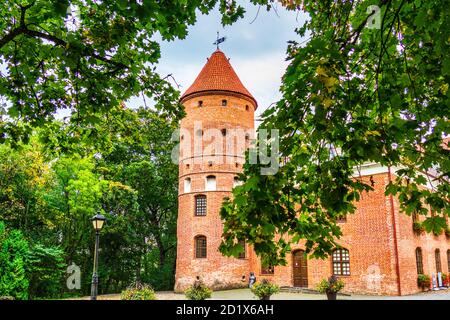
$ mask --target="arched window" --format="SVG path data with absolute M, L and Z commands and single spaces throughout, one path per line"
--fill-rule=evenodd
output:
M 450 249 L 448 250 L 447 251 L 447 257 L 448 269 L 449 274 L 450 272 Z
M 422 251 L 420 247 L 418 247 L 415 252 L 416 256 L 416 261 L 417 273 L 420 274 L 424 274 L 423 267 L 423 262 Z
M 227 100 L 223 99 L 225 100 L 222 100 L 222 106 L 227 106 Z
M 195 237 L 195 257 L 198 258 L 206 258 L 207 256 L 207 240 L 205 236 L 200 235 Z
M 440 255 L 440 251 L 441 250 L 437 249 L 435 251 L 435 259 L 436 269 L 436 273 L 442 272 L 441 261 Z
M 247 104 L 245 107 L 246 111 L 249 111 L 249 106 Z
M 216 177 L 212 175 L 206 177 L 206 185 L 205 190 L 208 191 L 212 191 L 216 190 Z
M 227 132 L 227 130 L 225 129 L 221 129 L 222 136 L 226 136 Z
M 191 191 L 191 180 L 190 178 L 186 178 L 184 181 L 184 192 L 187 193 Z
M 350 275 L 350 268 L 349 251 L 346 249 L 341 248 L 343 249 L 338 249 L 334 250 L 332 255 L 333 273 L 335 275 L 343 275 L 345 276 Z
M 246 257 L 246 245 L 245 240 L 239 240 L 239 242 L 238 243 L 243 247 L 244 251 L 240 253 L 239 254 L 238 258 L 241 259 L 245 259 Z
M 206 216 L 207 210 L 207 200 L 205 195 L 199 195 L 195 196 L 195 215 L 198 216 Z

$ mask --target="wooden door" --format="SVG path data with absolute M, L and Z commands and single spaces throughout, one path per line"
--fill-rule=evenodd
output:
M 294 287 L 308 287 L 307 268 L 307 260 L 305 256 L 304 255 L 304 251 L 302 250 L 298 250 L 293 253 L 293 277 Z

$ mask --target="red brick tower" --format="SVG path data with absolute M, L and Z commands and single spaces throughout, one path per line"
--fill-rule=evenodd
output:
M 239 258 L 230 258 L 222 256 L 218 249 L 221 241 L 222 227 L 219 211 L 224 197 L 230 197 L 237 173 L 241 171 L 244 160 L 244 150 L 248 145 L 254 126 L 254 113 L 258 103 L 241 82 L 224 53 L 217 49 L 211 56 L 194 82 L 182 96 L 181 101 L 185 108 L 186 116 L 181 122 L 179 170 L 179 205 L 177 231 L 177 254 L 175 291 L 183 291 L 198 278 L 214 289 L 219 289 L 241 287 L 247 284 L 249 271 L 248 250 Z

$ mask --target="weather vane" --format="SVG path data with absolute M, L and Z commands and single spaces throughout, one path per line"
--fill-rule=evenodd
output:
M 219 44 L 225 41 L 226 39 L 226 37 L 223 37 L 219 38 L 219 32 L 217 32 L 217 38 L 215 42 L 213 44 L 217 46 L 217 49 L 219 49 Z

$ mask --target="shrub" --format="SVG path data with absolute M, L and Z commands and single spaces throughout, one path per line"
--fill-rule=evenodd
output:
M 196 282 L 185 291 L 185 295 L 188 299 L 193 300 L 204 300 L 211 297 L 212 291 L 212 290 L 207 287 L 202 281 L 198 280 Z
M 143 284 L 136 284 L 132 286 L 121 292 L 121 300 L 156 300 L 156 296 L 154 291 L 150 286 Z
M 276 284 L 272 284 L 271 282 L 266 279 L 264 279 L 259 283 L 257 283 L 253 285 L 251 289 L 252 293 L 256 296 L 261 300 L 269 300 L 272 295 L 277 293 L 279 292 L 279 288 Z
M 37 244 L 31 248 L 28 258 L 28 263 L 27 272 L 30 284 L 29 291 L 29 298 L 32 299 L 38 297 L 52 298 L 60 296 L 61 290 L 63 287 L 63 283 L 65 267 L 64 255 L 64 251 L 57 247 L 46 247 L 40 244 Z
M 426 290 L 425 289 L 430 287 L 431 281 L 430 276 L 422 274 L 419 274 L 417 279 L 417 283 L 420 288 L 422 288 L 422 290 Z
M 27 279 L 26 272 L 27 259 L 29 252 L 29 244 L 20 231 L 16 230 L 7 231 L 3 223 L 0 221 L 0 296 L 11 296 L 16 299 L 23 300 L 28 299 L 29 280 Z
M 317 286 L 317 290 L 321 293 L 336 293 L 342 290 L 343 289 L 345 284 L 342 280 L 338 279 L 334 276 L 331 276 L 328 280 L 323 278 Z

